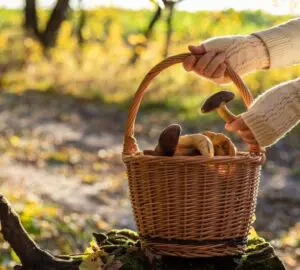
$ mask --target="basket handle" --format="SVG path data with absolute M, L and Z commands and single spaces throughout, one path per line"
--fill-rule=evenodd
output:
M 134 136 L 134 129 L 136 117 L 143 97 L 148 87 L 154 78 L 160 73 L 164 70 L 173 65 L 178 64 L 183 62 L 187 57 L 192 55 L 191 53 L 184 53 L 169 57 L 159 63 L 150 70 L 145 77 L 139 86 L 136 92 L 133 100 L 129 109 L 126 127 L 125 129 L 124 136 L 123 154 L 134 154 L 139 152 L 139 149 L 136 140 Z M 249 107 L 253 100 L 253 96 L 248 88 L 244 83 L 240 77 L 233 69 L 229 63 L 226 63 L 227 67 L 226 72 L 238 89 L 240 93 L 247 108 Z M 249 149 L 251 153 L 258 153 L 261 151 L 258 145 L 249 145 Z M 202 55 L 194 55 L 198 58 Z

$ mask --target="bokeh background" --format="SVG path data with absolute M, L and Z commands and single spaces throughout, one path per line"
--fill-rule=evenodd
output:
M 126 120 L 128 106 L 137 87 L 150 68 L 167 56 L 187 51 L 187 44 L 196 44 L 210 37 L 231 34 L 248 34 L 286 21 L 300 14 L 300 4 L 296 1 L 215 1 L 194 1 L 190 0 L 174 1 L 103 1 L 99 0 L 19 1 L 0 1 L 0 191 L 6 195 L 18 212 L 25 227 L 42 246 L 55 254 L 74 254 L 82 252 L 91 239 L 91 232 L 123 227 L 134 228 L 128 193 L 125 171 L 121 157 L 124 124 Z M 268 162 L 264 165 L 256 216 L 255 226 L 260 235 L 271 241 L 288 269 L 300 269 L 300 128 L 295 128 L 288 136 L 269 149 L 267 153 Z M 202 115 L 199 109 L 204 98 L 216 91 L 227 88 L 235 92 L 237 97 L 230 107 L 236 114 L 245 110 L 234 85 L 220 86 L 198 76 L 185 72 L 180 65 L 166 71 L 154 81 L 145 97 L 136 126 L 136 134 L 141 147 L 150 149 L 154 147 L 161 129 L 172 123 L 180 123 L 186 133 L 210 130 L 223 132 L 230 136 L 241 150 L 245 147 L 237 136 L 224 132 L 224 124 L 216 114 Z M 255 72 L 244 77 L 246 83 L 256 96 L 276 84 L 300 76 L 300 66 L 295 66 L 278 69 Z M 0 269 L 11 269 L 18 259 L 0 236 Z

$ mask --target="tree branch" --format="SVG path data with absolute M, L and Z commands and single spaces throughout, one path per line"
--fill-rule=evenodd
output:
M 1 193 L 0 196 L 0 212 L 1 232 L 4 238 L 11 246 L 19 258 L 23 266 L 23 267 L 17 269 L 39 269 L 43 270 L 66 269 L 78 269 L 78 267 L 82 260 L 78 259 L 74 260 L 70 258 L 64 260 L 54 256 L 47 252 L 41 249 L 33 240 L 28 234 L 21 223 L 19 218 L 16 212 L 12 208 L 8 201 L 4 197 Z

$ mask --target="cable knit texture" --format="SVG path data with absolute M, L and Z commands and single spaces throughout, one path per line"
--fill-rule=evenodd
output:
M 247 36 L 223 36 L 207 40 L 203 44 L 207 52 L 209 51 L 224 52 L 226 56 L 226 59 L 237 72 L 241 75 L 253 71 L 257 69 L 261 69 L 265 68 L 269 66 L 269 54 L 265 45 L 263 41 L 259 38 L 254 35 L 249 35 Z M 222 78 L 216 79 L 212 79 L 218 83 L 226 83 L 231 81 L 228 76 Z
M 275 143 L 296 125 L 299 123 L 300 117 L 300 79 L 296 79 L 276 86 L 267 91 L 256 99 L 247 112 L 242 114 L 242 117 L 253 133 L 260 146 L 269 146 Z
M 265 44 L 269 52 L 270 58 L 270 68 L 287 66 L 300 63 L 300 18 L 294 19 L 287 22 L 263 31 L 257 32 L 253 34 L 261 39 Z
M 300 79 L 298 79 L 278 85 L 267 91 L 262 95 L 257 98 L 247 113 L 242 114 L 242 117 L 253 133 L 256 139 L 261 146 L 269 146 L 273 144 L 283 137 L 288 132 L 300 121 Z M 263 31 L 257 32 L 253 34 L 262 40 L 267 48 L 270 60 L 269 68 L 288 66 L 300 63 L 300 19 L 294 19 L 287 22 Z

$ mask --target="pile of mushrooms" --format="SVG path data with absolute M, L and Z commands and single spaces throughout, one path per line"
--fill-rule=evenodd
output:
M 180 125 L 176 124 L 172 124 L 163 130 L 160 134 L 158 144 L 154 150 L 144 150 L 144 155 L 165 156 L 191 156 L 200 155 L 208 157 L 219 156 L 235 156 L 237 153 L 236 147 L 228 137 L 221 133 L 217 133 L 210 131 L 206 131 L 202 133 L 195 134 L 181 135 L 182 129 Z M 236 119 L 236 116 L 230 112 L 226 105 L 229 102 L 234 98 L 234 93 L 227 91 L 221 91 L 207 98 L 200 110 L 204 113 L 207 113 L 216 110 L 221 117 L 228 123 Z

